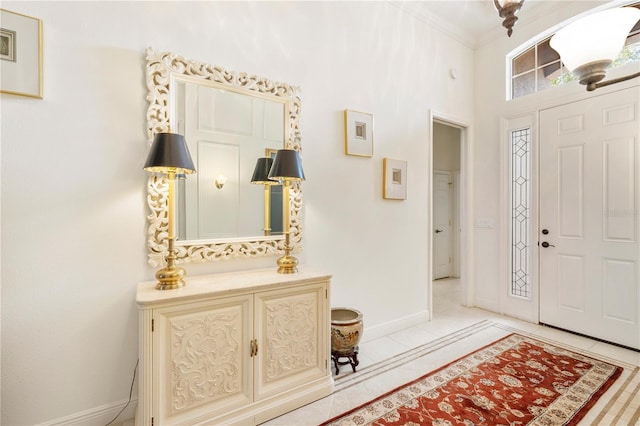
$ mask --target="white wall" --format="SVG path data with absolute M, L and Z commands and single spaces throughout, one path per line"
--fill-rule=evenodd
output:
M 137 354 L 137 310 L 134 302 L 136 282 L 153 279 L 154 271 L 146 261 L 146 233 L 145 174 L 141 168 L 146 156 L 144 49 L 148 47 L 298 85 L 302 88 L 303 161 L 307 180 L 304 184 L 304 250 L 302 262 L 333 273 L 332 304 L 356 307 L 364 313 L 365 335 L 425 314 L 427 305 L 427 233 L 428 201 L 427 150 L 429 110 L 467 122 L 472 122 L 473 52 L 384 2 L 40 2 L 2 1 L 2 8 L 42 18 L 44 27 L 44 101 L 2 94 L 1 162 L 2 228 L 2 424 L 9 426 L 83 419 L 82 424 L 104 423 L 97 413 L 102 409 L 109 413 L 126 399 Z M 344 156 L 342 111 L 346 108 L 374 113 L 374 158 Z M 408 160 L 408 201 L 388 201 L 382 199 L 382 157 Z M 188 275 L 275 266 L 275 258 L 187 265 Z M 479 170 L 483 185 L 494 184 L 495 178 Z M 453 67 L 461 71 L 456 80 L 449 78 L 448 70 Z

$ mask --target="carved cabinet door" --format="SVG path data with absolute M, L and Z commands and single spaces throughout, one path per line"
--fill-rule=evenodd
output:
M 253 402 L 253 368 L 248 347 L 253 335 L 253 295 L 238 296 L 172 306 L 154 310 L 153 354 L 153 416 L 159 425 L 179 424 L 196 419 L 216 416 Z
M 317 284 L 255 293 L 255 310 L 254 314 L 255 332 L 258 343 L 258 354 L 254 357 L 255 377 L 255 401 L 286 391 L 295 392 L 294 388 L 326 376 L 328 367 L 328 358 L 330 353 L 326 323 L 328 319 L 328 303 L 327 282 Z

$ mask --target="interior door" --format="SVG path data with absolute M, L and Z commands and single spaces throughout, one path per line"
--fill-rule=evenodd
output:
M 540 116 L 540 206 L 539 247 L 540 271 L 540 322 L 640 349 L 639 307 L 640 303 L 639 196 L 638 151 L 640 87 L 628 89 L 541 111 Z
M 442 171 L 434 171 L 433 196 L 434 203 L 433 222 L 433 279 L 445 278 L 451 276 L 452 259 L 451 218 L 451 176 L 450 172 Z

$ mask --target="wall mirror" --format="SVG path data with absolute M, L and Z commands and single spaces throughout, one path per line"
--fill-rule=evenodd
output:
M 198 262 L 278 254 L 283 250 L 284 238 L 279 232 L 263 235 L 264 202 L 262 185 L 251 185 L 250 181 L 257 158 L 272 155 L 279 147 L 302 151 L 299 118 L 301 103 L 297 87 L 242 72 L 228 71 L 222 67 L 184 58 L 172 52 L 157 53 L 149 47 L 146 52 L 146 80 L 148 88 L 147 134 L 149 145 L 156 133 L 169 131 L 184 134 L 198 173 L 177 181 L 176 226 L 178 262 Z M 150 209 L 148 235 L 149 262 L 155 266 L 163 265 L 167 250 L 167 181 L 163 175 L 150 175 L 148 181 L 147 202 Z M 302 193 L 299 185 L 293 185 L 290 198 L 291 224 L 291 241 L 294 251 L 300 251 L 302 235 L 300 216 Z M 281 209 L 273 208 L 272 223 L 281 221 Z M 277 207 L 279 187 L 273 187 L 272 206 Z

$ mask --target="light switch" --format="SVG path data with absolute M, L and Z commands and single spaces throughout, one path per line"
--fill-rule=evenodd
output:
M 475 227 L 478 228 L 486 228 L 490 229 L 494 227 L 493 220 L 485 218 L 480 218 L 482 219 L 476 219 L 476 222 Z

